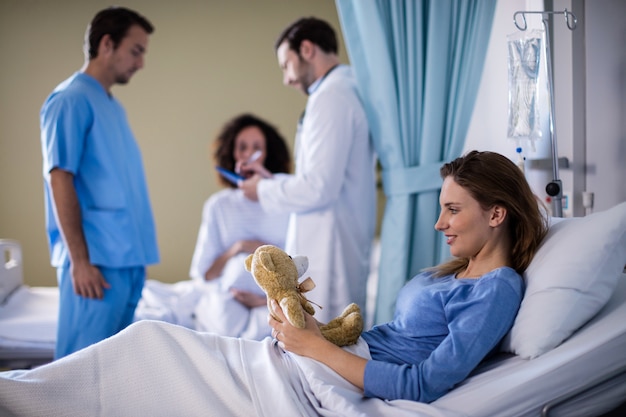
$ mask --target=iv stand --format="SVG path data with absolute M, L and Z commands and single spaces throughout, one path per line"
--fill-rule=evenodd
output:
M 557 141 L 555 125 L 555 107 L 553 87 L 553 79 L 551 57 L 548 19 L 550 15 L 559 14 L 564 15 L 567 26 L 569 30 L 575 30 L 577 23 L 577 17 L 566 9 L 562 11 L 518 11 L 514 13 L 514 24 L 519 30 L 523 31 L 527 30 L 526 14 L 542 14 L 542 22 L 545 32 L 546 57 L 548 84 L 550 99 L 549 125 L 551 140 L 552 156 L 553 179 L 546 187 L 546 193 L 552 197 L 553 205 L 553 215 L 556 217 L 563 217 L 562 204 L 562 184 L 559 178 L 559 161 L 557 149 Z M 518 15 L 521 15 L 522 27 L 518 22 Z

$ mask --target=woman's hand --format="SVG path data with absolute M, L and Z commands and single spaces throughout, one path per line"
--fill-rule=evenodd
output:
M 317 321 L 310 315 L 305 312 L 306 325 L 304 329 L 300 329 L 293 326 L 288 322 L 281 308 L 276 301 L 272 299 L 271 304 L 272 311 L 281 322 L 277 321 L 270 314 L 269 323 L 272 328 L 272 337 L 278 340 L 278 344 L 281 348 L 299 355 L 311 358 L 325 364 L 351 383 L 357 387 L 363 389 L 365 368 L 367 360 L 342 349 L 325 339 L 321 332 Z
M 250 309 L 257 307 L 264 306 L 267 304 L 267 299 L 265 296 L 255 293 L 234 288 L 231 288 L 230 291 L 234 298 L 236 300 L 246 307 Z
M 231 257 L 236 255 L 240 253 L 244 253 L 249 254 L 254 253 L 257 248 L 267 243 L 259 240 L 241 240 L 236 242 L 233 246 L 231 250 Z
M 275 320 L 270 314 L 269 319 L 269 324 L 273 329 L 272 336 L 278 340 L 280 346 L 284 349 L 302 356 L 315 357 L 316 352 L 323 348 L 324 345 L 335 346 L 324 338 L 319 328 L 318 322 L 310 315 L 304 311 L 305 319 L 305 328 L 301 329 L 294 327 L 287 319 L 280 306 L 275 300 L 271 300 L 271 306 L 274 314 L 280 321 Z
M 241 240 L 236 242 L 217 258 L 205 273 L 204 277 L 207 282 L 216 279 L 221 275 L 226 264 L 231 258 L 241 253 L 246 253 L 251 254 L 260 246 L 266 243 L 258 240 Z

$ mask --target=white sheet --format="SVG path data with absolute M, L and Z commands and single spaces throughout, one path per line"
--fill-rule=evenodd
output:
M 151 279 L 147 279 L 145 283 L 135 314 L 134 320 L 160 320 L 190 328 L 195 328 L 194 310 L 202 293 L 202 283 L 195 280 L 187 280 L 174 283 L 166 283 Z

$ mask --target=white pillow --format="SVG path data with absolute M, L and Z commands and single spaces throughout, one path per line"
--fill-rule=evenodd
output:
M 513 326 L 503 341 L 501 350 L 514 353 L 527 359 L 536 357 L 556 347 L 594 316 L 608 301 L 626 265 L 626 201 L 610 209 L 579 218 L 552 219 L 549 231 L 538 251 L 524 274 L 527 287 L 524 298 Z

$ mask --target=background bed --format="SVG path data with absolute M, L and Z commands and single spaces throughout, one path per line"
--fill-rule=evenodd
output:
M 31 287 L 23 284 L 22 255 L 21 247 L 17 241 L 5 239 L 0 239 L 0 254 L 2 255 L 0 265 L 0 368 L 30 368 L 51 361 L 53 357 L 56 334 L 56 329 L 59 299 L 58 287 Z

